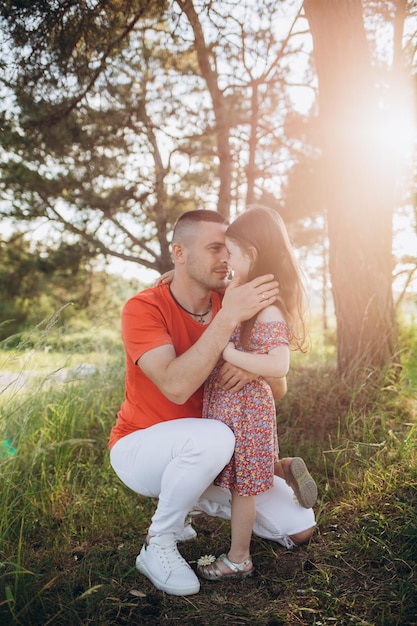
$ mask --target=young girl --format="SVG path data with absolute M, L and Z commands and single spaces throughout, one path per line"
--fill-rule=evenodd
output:
M 233 458 L 216 479 L 215 484 L 230 490 L 232 495 L 231 542 L 229 552 L 218 557 L 201 557 L 196 568 L 201 577 L 211 580 L 251 576 L 254 570 L 250 555 L 250 540 L 256 512 L 255 496 L 271 488 L 274 480 L 274 470 L 292 486 L 302 506 L 309 508 L 314 504 L 317 494 L 316 486 L 301 459 L 285 459 L 285 463 L 278 461 L 278 450 L 275 401 L 264 377 L 284 377 L 288 373 L 290 348 L 302 350 L 305 337 L 303 317 L 304 290 L 300 272 L 282 219 L 275 211 L 262 207 L 251 207 L 231 224 L 226 230 L 226 245 L 229 255 L 229 264 L 234 273 L 238 274 L 242 283 L 264 274 L 273 274 L 280 285 L 280 297 L 277 303 L 264 309 L 255 317 L 237 327 L 223 353 L 223 360 L 259 376 L 236 393 L 224 390 L 216 384 L 220 363 L 213 371 L 205 385 L 203 409 L 203 417 L 222 420 L 234 431 L 236 443 Z

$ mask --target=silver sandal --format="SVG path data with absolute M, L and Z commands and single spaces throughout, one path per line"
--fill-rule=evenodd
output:
M 222 554 L 212 562 L 206 562 L 215 557 L 201 557 L 197 563 L 197 573 L 204 579 L 212 581 L 230 579 L 240 579 L 252 576 L 255 569 L 252 565 L 251 569 L 245 571 L 245 568 L 253 562 L 250 556 L 241 563 L 235 563 L 229 560 L 226 554 Z M 232 571 L 228 574 L 222 572 L 217 565 L 218 561 L 223 561 L 227 567 Z

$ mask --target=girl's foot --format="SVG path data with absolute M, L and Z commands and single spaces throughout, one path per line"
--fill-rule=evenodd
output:
M 305 508 L 312 508 L 316 501 L 318 493 L 316 484 L 308 471 L 304 461 L 298 457 L 293 458 L 286 458 L 279 461 L 279 470 L 277 467 L 276 475 L 283 477 L 286 482 L 293 490 L 299 504 Z
M 250 556 L 241 563 L 235 563 L 229 560 L 226 554 L 222 554 L 217 559 L 211 555 L 209 556 L 200 557 L 197 563 L 197 573 L 203 578 L 209 580 L 240 579 L 252 576 L 254 572 L 254 567 Z

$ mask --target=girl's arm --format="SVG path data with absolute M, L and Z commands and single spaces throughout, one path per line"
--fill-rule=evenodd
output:
M 288 372 L 290 361 L 290 350 L 288 345 L 281 345 L 276 347 L 266 354 L 259 354 L 240 351 L 235 349 L 234 345 L 230 342 L 225 348 L 223 352 L 223 357 L 226 362 L 259 376 L 273 378 L 284 378 Z M 258 314 L 257 319 L 261 322 L 266 322 L 285 321 L 281 311 L 275 306 L 268 306 Z M 284 389 L 282 395 L 286 394 Z
M 275 401 L 277 402 L 281 400 L 285 395 L 287 391 L 287 381 L 286 377 L 280 378 L 273 378 L 267 377 L 266 381 L 272 389 L 272 393 Z
M 258 354 L 236 350 L 233 343 L 229 343 L 223 351 L 223 356 L 224 360 L 233 365 L 252 373 L 264 377 L 282 378 L 288 373 L 290 360 L 290 351 L 288 345 L 282 345 L 275 348 L 266 354 Z

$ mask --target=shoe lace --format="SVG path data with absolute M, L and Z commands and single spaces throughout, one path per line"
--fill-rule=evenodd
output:
M 158 546 L 157 551 L 158 557 L 160 558 L 161 564 L 166 571 L 172 571 L 184 565 L 184 559 L 180 554 L 175 543 L 174 545 L 164 546 Z

